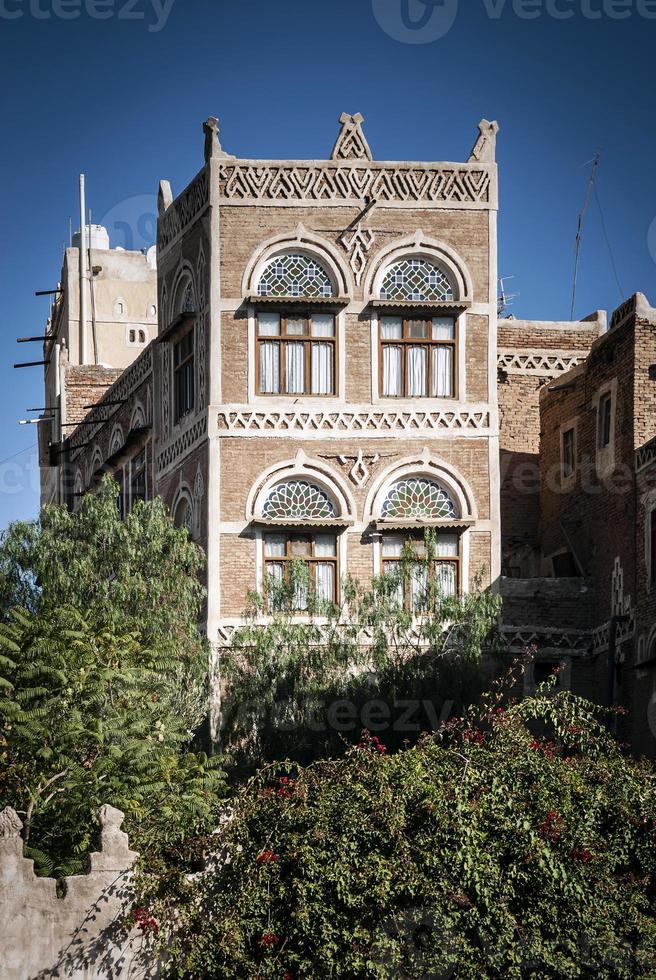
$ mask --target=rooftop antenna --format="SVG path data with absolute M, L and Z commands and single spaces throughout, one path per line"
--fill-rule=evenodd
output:
M 592 163 L 592 168 L 586 192 L 584 203 L 578 218 L 576 240 L 575 261 L 570 320 L 574 320 L 578 272 L 579 267 L 580 251 L 584 221 L 592 192 L 600 159 L 600 153 L 598 152 L 591 161 L 587 161 L 583 166 L 587 166 L 588 163 Z
M 497 310 L 498 316 L 502 316 L 510 305 L 519 297 L 519 293 L 506 293 L 504 284 L 507 280 L 515 278 L 514 276 L 499 277 L 500 294 L 498 298 L 498 303 Z

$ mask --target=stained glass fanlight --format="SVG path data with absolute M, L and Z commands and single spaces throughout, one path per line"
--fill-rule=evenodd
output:
M 311 257 L 301 254 L 288 253 L 277 256 L 268 263 L 261 275 L 258 286 L 258 295 L 270 297 L 306 297 L 313 298 L 333 296 L 333 286 L 329 275 L 320 263 Z
M 427 478 L 411 477 L 395 484 L 390 490 L 383 505 L 382 514 L 383 519 L 414 520 L 432 521 L 454 519 L 457 515 L 453 500 L 444 488 Z
M 305 480 L 293 480 L 277 485 L 270 493 L 264 505 L 263 514 L 265 518 L 285 520 L 312 520 L 331 519 L 336 516 L 334 504 L 323 489 Z
M 381 299 L 404 301 L 450 301 L 454 299 L 454 289 L 446 273 L 438 266 L 423 258 L 414 257 L 404 259 L 392 265 L 385 275 L 380 292 Z

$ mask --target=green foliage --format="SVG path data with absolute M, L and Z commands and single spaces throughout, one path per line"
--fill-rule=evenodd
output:
M 510 978 L 653 978 L 656 974 L 656 773 L 648 764 L 627 760 L 594 715 L 595 708 L 572 695 L 542 688 L 536 697 L 502 710 L 490 699 L 475 718 L 453 722 L 413 747 L 390 756 L 371 735 L 341 758 L 302 769 L 291 764 L 265 767 L 236 797 L 221 835 L 214 839 L 215 864 L 193 880 L 173 871 L 144 881 L 145 902 L 162 927 L 159 939 L 171 957 L 169 976 L 189 978 L 259 978 L 370 980 L 395 977 Z M 536 736 L 536 730 L 549 731 L 549 740 Z
M 435 555 L 435 537 L 427 533 L 425 558 L 408 549 L 396 573 L 375 579 L 367 588 L 348 578 L 344 583 L 344 603 L 337 605 L 316 599 L 304 562 L 296 563 L 287 582 L 272 584 L 266 597 L 252 594 L 247 612 L 248 625 L 237 633 L 221 666 L 228 683 L 223 730 L 224 742 L 236 762 L 263 762 L 283 757 L 303 762 L 343 752 L 344 740 L 356 740 L 362 727 L 374 727 L 376 716 L 396 747 L 423 731 L 436 730 L 442 711 L 457 712 L 478 699 L 486 682 L 480 666 L 483 647 L 488 643 L 500 609 L 500 598 L 476 586 L 461 596 L 445 595 L 429 572 Z M 414 609 L 409 601 L 413 581 L 425 583 Z M 307 615 L 300 619 L 296 610 L 299 594 L 307 603 Z
M 83 870 L 86 854 L 96 846 L 96 808 L 107 802 L 127 812 L 126 828 L 140 850 L 154 850 L 191 832 L 201 833 L 212 826 L 222 777 L 217 760 L 189 752 L 195 730 L 205 715 L 208 647 L 197 629 L 203 594 L 196 578 L 203 556 L 183 532 L 173 528 L 161 501 L 138 505 L 124 522 L 116 509 L 116 486 L 106 480 L 98 496 L 86 496 L 77 516 L 60 507 L 45 508 L 38 523 L 11 526 L 0 547 L 0 579 L 4 603 L 0 625 L 0 804 L 13 806 L 23 818 L 28 849 L 41 873 L 68 874 Z

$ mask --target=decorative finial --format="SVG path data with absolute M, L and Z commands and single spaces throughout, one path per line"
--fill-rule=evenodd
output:
M 364 117 L 359 113 L 352 115 L 343 112 L 338 120 L 342 126 L 331 155 L 332 160 L 372 160 L 372 154 L 361 127 Z
M 218 118 L 211 116 L 203 123 L 203 130 L 205 134 L 205 138 L 204 155 L 206 164 L 211 159 L 223 154 L 220 142 L 220 132 Z
M 0 813 L 0 839 L 15 839 L 20 837 L 23 825 L 15 810 L 8 806 L 3 809 Z
M 173 199 L 171 184 L 168 180 L 160 180 L 158 194 L 158 212 L 160 216 L 165 212 L 172 203 Z
M 499 124 L 495 121 L 490 121 L 483 119 L 479 124 L 479 128 L 480 134 L 473 148 L 468 162 L 491 163 L 495 162 L 496 156 L 496 137 L 499 131 Z

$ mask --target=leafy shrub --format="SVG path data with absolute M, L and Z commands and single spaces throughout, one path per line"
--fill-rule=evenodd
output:
M 595 715 L 596 708 L 568 693 L 541 689 L 536 697 L 504 708 L 490 698 L 475 719 L 454 721 L 413 747 L 391 755 L 377 738 L 367 735 L 342 758 L 302 768 L 289 764 L 266 766 L 235 798 L 221 833 L 188 847 L 215 852 L 215 864 L 191 879 L 175 869 L 144 879 L 144 903 L 162 927 L 160 939 L 170 956 L 169 976 L 191 978 L 294 978 L 485 978 L 656 977 L 656 775 L 647 763 L 626 760 Z

